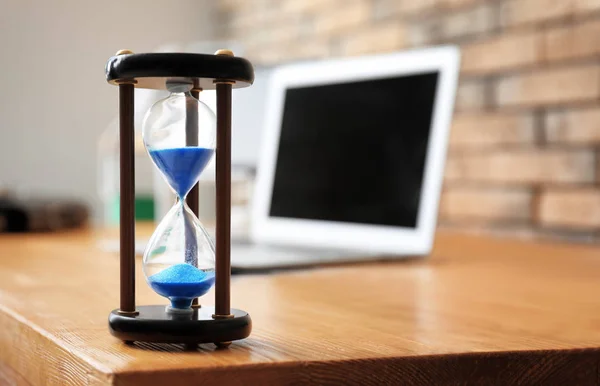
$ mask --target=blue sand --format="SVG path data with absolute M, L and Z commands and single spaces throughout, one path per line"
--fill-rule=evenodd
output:
M 200 147 L 183 147 L 181 148 L 176 148 L 153 150 L 148 151 L 151 157 L 167 179 L 170 185 L 175 191 L 180 198 L 183 198 L 196 183 L 200 175 L 214 154 L 214 150 Z
M 154 291 L 161 295 L 170 299 L 173 308 L 189 308 L 193 299 L 201 296 L 207 293 L 214 284 L 215 280 L 215 272 L 205 272 L 189 264 L 177 264 L 151 276 L 148 279 L 150 285 Z

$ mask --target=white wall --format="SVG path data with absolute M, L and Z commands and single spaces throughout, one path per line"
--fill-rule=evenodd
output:
M 91 204 L 97 213 L 99 206 L 96 187 L 96 142 L 100 134 L 117 113 L 117 88 L 106 83 L 104 75 L 104 65 L 107 59 L 122 47 L 138 52 L 150 51 L 164 44 L 178 43 L 182 44 L 214 37 L 212 0 L 127 0 L 120 1 L 60 0 L 54 1 L 0 0 L 0 187 L 14 189 L 26 194 L 78 197 Z

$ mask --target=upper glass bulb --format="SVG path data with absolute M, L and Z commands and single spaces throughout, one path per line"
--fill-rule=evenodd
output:
M 192 96 L 189 92 L 175 88 L 171 88 L 174 92 L 168 97 L 158 101 L 150 108 L 145 117 L 142 129 L 143 140 L 151 158 L 170 186 L 179 198 L 184 198 L 197 181 L 201 173 L 212 158 L 215 146 L 216 118 L 211 109 L 202 102 Z

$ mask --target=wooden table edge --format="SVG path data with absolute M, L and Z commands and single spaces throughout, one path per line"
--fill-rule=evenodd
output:
M 347 385 L 365 385 L 365 376 L 381 385 L 394 384 L 424 384 L 466 383 L 475 384 L 488 383 L 503 384 L 530 383 L 553 384 L 559 379 L 578 384 L 600 384 L 600 348 L 576 348 L 552 350 L 495 351 L 420 355 L 416 355 L 317 361 L 295 361 L 238 365 L 190 369 L 180 368 L 159 370 L 152 372 L 118 371 L 114 373 L 114 383 L 119 385 L 158 384 L 167 384 L 171 386 L 188 385 L 201 379 L 204 384 L 288 384 L 292 383 L 309 384 L 327 384 L 329 380 L 345 379 Z
M 67 346 L 55 335 L 28 320 L 23 316 L 0 304 L 0 347 L 9 347 L 13 350 L 0 350 L 0 373 L 17 375 L 18 380 L 23 380 L 30 384 L 36 384 L 29 381 L 28 376 L 32 372 L 29 367 L 21 368 L 11 364 L 15 360 L 20 364 L 32 359 L 27 357 L 35 353 L 46 358 L 43 360 L 35 360 L 37 374 L 46 374 L 51 377 L 56 376 L 60 379 L 64 375 L 60 370 L 66 368 L 60 365 L 68 363 L 70 367 L 79 366 L 85 368 L 85 372 L 89 380 L 94 380 L 95 383 L 87 382 L 91 385 L 100 384 L 112 384 L 114 373 L 111 369 L 84 355 L 76 348 Z M 25 356 L 24 360 L 18 356 Z M 3 372 L 6 367 L 7 371 Z
M 11 337 L 10 331 L 36 335 L 34 339 L 19 339 L 20 344 L 35 345 L 37 350 L 23 348 L 23 352 L 45 352 L 47 360 L 40 361 L 37 373 L 64 377 L 57 369 L 64 369 L 64 364 L 84 367 L 90 385 L 118 385 L 122 386 L 143 384 L 154 385 L 166 384 L 173 386 L 195 384 L 201 377 L 203 384 L 221 384 L 225 381 L 232 384 L 290 383 L 295 382 L 320 384 L 335 379 L 346 379 L 348 385 L 361 384 L 366 376 L 380 384 L 426 384 L 452 382 L 491 382 L 499 384 L 509 384 L 525 380 L 529 383 L 555 381 L 559 379 L 595 384 L 600 383 L 600 348 L 580 348 L 551 350 L 493 351 L 423 355 L 414 355 L 317 361 L 294 361 L 197 368 L 171 368 L 142 373 L 130 370 L 112 370 L 83 355 L 76 349 L 69 349 L 53 335 L 28 322 L 21 316 L 0 305 L 0 325 L 15 324 L 16 331 L 5 327 L 0 334 L 0 345 L 4 346 Z M 33 384 L 22 370 L 11 365 L 4 350 L 0 354 L 4 363 L 0 368 L 0 377 L 16 378 L 19 384 Z

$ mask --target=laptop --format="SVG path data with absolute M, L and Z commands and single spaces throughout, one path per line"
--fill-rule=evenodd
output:
M 288 65 L 276 68 L 269 78 L 265 123 L 252 206 L 250 243 L 232 243 L 231 256 L 233 267 L 244 269 L 288 267 L 379 259 L 426 256 L 432 249 L 459 68 L 459 50 L 453 45 L 391 54 Z

